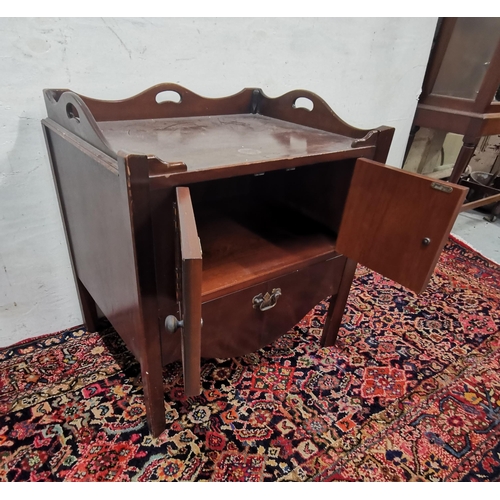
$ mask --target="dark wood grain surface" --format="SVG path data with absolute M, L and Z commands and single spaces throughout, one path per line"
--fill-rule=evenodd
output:
M 352 138 L 260 115 L 239 114 L 202 117 L 173 118 L 150 120 L 113 121 L 98 123 L 109 144 L 116 150 L 154 155 L 168 162 L 184 162 L 190 171 L 223 166 L 299 157 L 317 157 L 320 162 L 320 156 L 351 149 Z
M 133 308 L 137 302 L 137 277 L 135 273 L 124 273 L 123 269 L 136 267 L 127 198 L 122 199 L 122 192 L 118 176 L 118 166 L 116 162 L 91 146 L 82 143 L 77 139 L 73 140 L 69 134 L 52 122 L 44 121 L 54 169 L 54 175 L 60 198 L 71 252 L 77 276 L 104 313 L 117 329 L 124 330 L 123 338 L 129 349 L 139 358 L 141 346 L 140 341 L 132 332 L 139 327 L 141 313 Z

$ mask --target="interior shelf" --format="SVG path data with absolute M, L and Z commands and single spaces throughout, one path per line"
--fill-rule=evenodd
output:
M 195 216 L 203 253 L 203 273 L 202 296 L 204 302 L 224 295 L 302 268 L 308 265 L 336 256 L 335 246 L 336 236 L 331 230 L 294 210 L 281 204 L 249 198 L 236 198 L 215 202 L 206 202 L 194 205 Z

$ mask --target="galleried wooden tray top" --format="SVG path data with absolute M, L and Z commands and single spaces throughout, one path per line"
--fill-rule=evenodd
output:
M 182 358 L 186 395 L 195 397 L 200 391 L 201 358 L 238 356 L 254 351 L 284 334 L 323 298 L 332 297 L 321 343 L 324 347 L 335 343 L 357 261 L 417 292 L 425 289 L 465 196 L 467 189 L 384 166 L 394 130 L 386 126 L 364 131 L 344 123 L 316 94 L 298 89 L 277 98 L 269 98 L 259 89 L 245 89 L 236 95 L 215 99 L 204 98 L 174 84 L 159 84 L 134 97 L 117 101 L 104 101 L 85 97 L 65 89 L 44 90 L 48 118 L 42 122 L 61 208 L 85 324 L 89 331 L 96 330 L 97 306 L 108 319 L 140 362 L 150 431 L 157 437 L 165 427 L 162 366 Z M 175 99 L 161 101 L 166 92 Z

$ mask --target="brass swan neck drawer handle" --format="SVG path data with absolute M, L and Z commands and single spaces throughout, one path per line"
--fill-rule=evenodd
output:
M 280 288 L 274 288 L 270 295 L 267 291 L 265 295 L 261 293 L 255 296 L 252 300 L 252 304 L 254 309 L 260 309 L 261 311 L 265 311 L 270 309 L 276 306 L 278 299 L 282 294 Z

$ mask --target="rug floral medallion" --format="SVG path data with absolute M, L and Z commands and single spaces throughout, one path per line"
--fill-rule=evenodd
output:
M 179 362 L 164 368 L 166 430 L 157 440 L 148 435 L 139 366 L 111 327 L 92 335 L 79 328 L 41 337 L 0 350 L 0 481 L 499 481 L 500 473 L 500 268 L 457 241 L 449 240 L 428 289 L 418 296 L 359 265 L 336 347 L 320 348 L 319 340 L 328 302 L 319 303 L 301 322 L 272 345 L 241 358 L 204 360 L 202 366 L 203 392 L 198 398 L 183 397 L 182 370 Z

